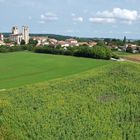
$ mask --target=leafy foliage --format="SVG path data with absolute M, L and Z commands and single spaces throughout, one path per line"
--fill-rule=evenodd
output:
M 65 55 L 70 55 L 80 57 L 94 58 L 101 59 L 110 59 L 112 57 L 112 53 L 110 49 L 104 46 L 99 46 L 91 47 L 91 48 L 86 46 L 82 46 L 76 47 L 70 48 L 72 47 L 67 48 L 67 50 L 61 49 L 63 48 L 58 48 L 47 46 L 43 47 L 36 47 L 34 51 L 37 53 L 46 53 L 50 54 Z
M 22 46 L 10 46 L 12 47 L 6 46 L 0 46 L 0 53 L 13 52 L 18 51 L 22 51 L 23 50 Z
M 39 43 L 38 42 L 37 40 L 33 40 L 31 37 L 29 40 L 29 45 L 31 45 L 35 46 Z
M 21 45 L 25 45 L 25 40 L 21 40 L 20 46 Z

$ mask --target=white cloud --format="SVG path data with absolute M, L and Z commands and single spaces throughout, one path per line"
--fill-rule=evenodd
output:
M 57 15 L 55 13 L 47 12 L 49 13 L 41 14 L 40 16 L 41 20 L 46 21 L 55 21 L 59 19 Z
M 76 22 L 83 22 L 84 20 L 85 19 L 81 16 L 77 16 L 75 15 L 77 14 L 73 13 L 71 15 L 73 18 L 74 24 L 78 23 Z
M 83 17 L 77 17 L 73 18 L 74 21 L 79 22 L 83 22 L 84 18 L 83 20 Z
M 113 18 L 105 18 L 95 17 L 93 18 L 89 18 L 89 21 L 95 23 L 115 23 L 117 21 Z
M 140 19 L 140 15 L 139 15 L 138 11 L 134 10 L 123 9 L 119 8 L 115 8 L 111 11 L 109 11 L 105 10 L 107 11 L 104 11 L 100 12 L 102 11 L 97 12 L 96 16 L 99 18 L 103 18 L 107 20 L 112 18 L 113 19 L 118 20 L 118 21 L 122 20 L 122 23 L 132 24 L 134 22 Z

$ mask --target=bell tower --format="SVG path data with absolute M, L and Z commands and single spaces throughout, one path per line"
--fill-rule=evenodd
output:
M 22 29 L 22 38 L 25 42 L 25 44 L 28 44 L 29 42 L 29 30 L 28 26 L 23 26 Z
M 19 34 L 19 30 L 17 26 L 14 26 L 12 29 L 12 34 L 16 35 Z

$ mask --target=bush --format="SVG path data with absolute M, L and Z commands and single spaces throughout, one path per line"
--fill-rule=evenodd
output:
M 93 46 L 92 52 L 94 56 L 94 58 L 101 59 L 107 59 L 107 60 L 111 58 L 111 53 L 112 53 L 110 49 L 104 46 L 95 46 L 94 48 Z
M 126 50 L 126 52 L 132 53 L 133 52 L 133 48 L 129 47 L 127 47 Z
M 20 46 L 11 46 L 13 47 L 5 46 L 0 46 L 0 52 L 9 52 L 20 51 L 24 50 L 33 51 L 37 53 L 45 53 L 50 54 L 63 55 L 67 55 L 81 57 L 93 58 L 100 59 L 105 59 L 109 60 L 112 56 L 112 53 L 110 49 L 105 46 L 99 46 L 91 47 L 91 48 L 87 46 L 72 47 L 68 47 L 65 51 L 62 47 L 56 46 L 58 47 L 48 46 L 36 47 L 33 45 L 22 45 Z
M 120 57 L 114 53 L 112 53 L 112 58 L 119 59 Z
M 74 56 L 85 57 L 93 58 L 91 57 L 93 56 L 92 53 L 91 48 L 90 48 L 86 46 L 81 46 L 78 48 L 77 49 L 74 53 Z

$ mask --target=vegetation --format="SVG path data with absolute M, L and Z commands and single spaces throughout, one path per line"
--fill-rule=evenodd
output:
M 98 45 L 94 47 L 82 46 L 77 46 L 79 47 L 74 46 L 74 47 L 63 48 L 60 46 L 51 46 L 53 45 L 45 46 L 40 46 L 38 47 L 36 46 L 38 42 L 32 39 L 30 39 L 28 45 L 25 45 L 25 41 L 23 39 L 21 42 L 20 46 L 14 45 L 16 46 L 0 46 L 0 53 L 11 52 L 25 50 L 32 51 L 38 53 L 56 54 L 59 55 L 68 55 L 80 57 L 94 58 L 99 59 L 104 59 L 108 60 L 115 55 L 112 54 L 112 51 L 101 42 L 98 42 Z M 119 57 L 114 57 L 117 58 Z
M 124 45 L 126 45 L 127 40 L 125 35 L 123 41 Z
M 67 56 L 68 57 L 62 56 L 58 56 L 50 55 L 44 54 L 46 55 L 41 54 L 33 53 L 25 51 L 23 52 L 16 52 L 12 53 L 0 54 L 0 89 L 2 89 L 16 87 L 28 84 L 50 80 L 57 78 L 63 77 L 74 74 L 86 71 L 90 69 L 105 65 L 110 63 L 110 61 L 100 60 L 87 59 L 83 58 L 79 58 Z
M 85 46 L 74 47 L 72 48 L 70 47 L 66 50 L 63 49 L 59 47 L 58 48 L 47 46 L 43 46 L 45 47 L 36 47 L 34 51 L 38 53 L 44 53 L 53 54 L 66 55 L 70 55 L 80 57 L 94 58 L 101 59 L 105 59 L 109 60 L 112 56 L 112 53 L 110 49 L 105 46 L 100 46 L 90 47 L 92 48 Z
M 25 45 L 25 40 L 21 40 L 20 46 L 21 45 Z
M 139 87 L 140 79 L 140 65 L 129 63 L 112 63 L 90 70 L 87 72 L 80 73 L 74 76 L 69 76 L 69 77 L 31 86 L 22 87 L 17 89 L 12 89 L 0 92 L 0 135 L 1 139 L 8 140 L 78 140 L 139 140 L 140 136 L 140 85 Z M 66 57 L 61 61 L 65 61 Z M 75 67 L 72 68 L 76 69 Z
M 111 45 L 120 46 L 124 46 L 126 42 L 125 38 L 124 40 L 116 39 L 111 39 L 107 38 L 109 39 L 104 39 L 105 42 L 107 42 L 107 45 Z
M 11 43 L 12 42 L 9 38 L 5 38 L 7 39 L 4 39 L 4 43 Z
M 134 43 L 139 46 L 140 46 L 140 40 L 136 40 Z
M 35 46 L 39 43 L 38 42 L 37 40 L 33 40 L 32 37 L 29 41 L 29 45 L 31 45 Z
M 22 46 L 18 46 L 14 45 L 16 46 L 10 46 L 12 47 L 3 45 L 1 46 L 0 47 L 0 53 L 13 52 L 18 51 L 22 51 L 23 49 L 23 47 Z

